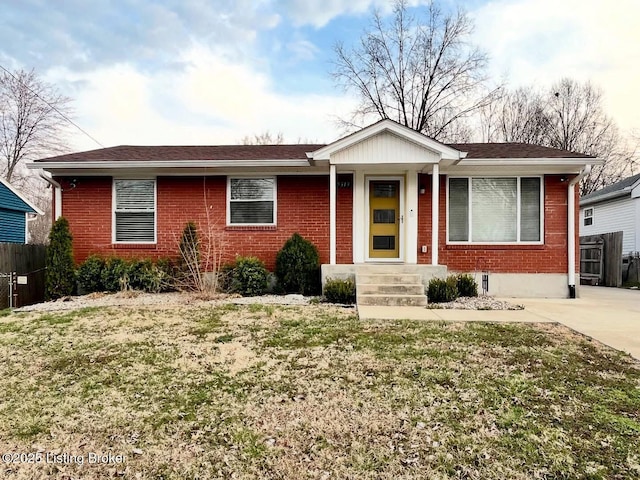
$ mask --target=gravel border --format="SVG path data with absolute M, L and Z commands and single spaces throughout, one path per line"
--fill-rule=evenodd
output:
M 452 302 L 436 303 L 431 303 L 425 308 L 432 309 L 451 309 L 474 310 L 523 310 L 525 306 L 518 304 L 513 304 L 507 301 L 499 300 L 489 296 L 483 295 L 476 297 L 461 297 Z
M 252 297 L 242 297 L 235 295 L 216 294 L 210 295 L 191 293 L 172 292 L 168 293 L 148 293 L 136 291 L 127 291 L 114 293 L 93 293 L 85 295 L 63 297 L 57 300 L 16 308 L 14 312 L 49 312 L 70 310 L 91 307 L 126 306 L 174 306 L 203 303 L 266 304 L 291 305 L 305 305 L 318 302 L 320 297 L 308 297 L 293 294 L 285 295 L 268 295 Z
M 115 293 L 94 293 L 80 296 L 66 297 L 53 301 L 36 304 L 15 309 L 14 312 L 48 312 L 72 310 L 91 307 L 130 306 L 177 306 L 203 303 L 232 303 L 240 305 L 255 304 L 284 305 L 305 305 L 322 303 L 321 297 L 307 297 L 299 294 L 277 295 L 268 295 L 249 297 L 222 294 L 210 295 L 174 292 L 168 293 L 147 293 L 136 291 L 127 291 Z M 489 296 L 480 296 L 476 297 L 462 297 L 452 302 L 444 303 L 429 303 L 426 308 L 431 309 L 497 310 L 523 310 L 523 306 L 496 299 Z

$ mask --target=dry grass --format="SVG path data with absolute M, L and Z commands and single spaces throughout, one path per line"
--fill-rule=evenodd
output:
M 55 478 L 283 478 L 395 478 L 465 478 L 469 479 L 536 478 L 640 478 L 640 368 L 627 356 L 596 344 L 560 326 L 408 322 L 360 322 L 350 310 L 325 306 L 220 305 L 90 308 L 64 313 L 25 313 L 0 316 L 0 452 L 69 454 L 87 458 L 89 452 L 121 454 L 127 459 L 121 464 L 0 464 L 0 477 L 20 479 Z

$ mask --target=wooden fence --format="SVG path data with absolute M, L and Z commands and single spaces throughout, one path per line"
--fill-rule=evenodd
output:
M 623 257 L 623 275 L 623 282 L 634 283 L 640 283 L 640 252 L 631 252 Z
M 622 286 L 622 254 L 623 232 L 612 232 L 610 233 L 580 237 L 580 279 L 582 284 L 591 284 L 618 287 Z
M 0 309 L 10 307 L 19 307 L 44 301 L 45 287 L 45 265 L 46 245 L 27 245 L 11 243 L 0 243 Z

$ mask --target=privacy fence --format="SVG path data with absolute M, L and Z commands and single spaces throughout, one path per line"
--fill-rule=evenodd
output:
M 45 265 L 46 245 L 28 245 L 9 243 L 0 243 L 0 309 L 11 307 L 15 308 L 44 301 L 45 287 Z
M 640 282 L 640 252 L 622 252 L 623 238 L 623 232 L 612 232 L 603 234 L 580 237 L 580 278 L 582 284 L 587 284 L 619 287 L 626 283 Z

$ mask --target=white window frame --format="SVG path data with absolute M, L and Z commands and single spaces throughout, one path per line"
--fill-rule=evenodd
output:
M 227 183 L 226 216 L 226 225 L 229 227 L 254 227 L 277 226 L 277 209 L 278 187 L 277 176 L 269 175 L 233 175 L 231 176 L 227 176 Z M 267 179 L 272 179 L 274 184 L 273 193 L 273 222 L 269 223 L 231 223 L 231 181 L 235 179 L 254 179 L 258 180 Z M 252 201 L 265 201 L 263 200 L 238 200 L 243 202 Z
M 583 226 L 587 227 L 592 226 L 593 226 L 594 220 L 594 207 L 589 207 L 584 209 L 583 220 Z M 587 219 L 591 219 L 591 223 L 589 224 L 586 223 Z M 586 212 L 590 212 L 589 216 Z
M 140 177 L 131 178 L 125 177 L 112 177 L 112 243 L 115 244 L 125 245 L 129 244 L 136 245 L 153 245 L 157 244 L 157 177 L 146 177 L 148 178 Z M 122 180 L 130 180 L 153 181 L 154 189 L 154 240 L 145 242 L 141 241 L 116 241 L 116 191 L 115 186 L 116 182 Z M 136 213 L 134 212 L 128 211 L 131 213 Z
M 544 212 L 545 198 L 544 175 L 522 175 L 518 176 L 510 175 L 476 175 L 470 176 L 460 175 L 447 177 L 446 186 L 446 245 L 543 245 L 545 237 L 544 224 Z M 451 178 L 464 178 L 468 179 L 468 196 L 469 200 L 468 211 L 468 239 L 472 238 L 473 209 L 472 206 L 472 179 L 477 178 L 515 178 L 517 181 L 517 187 L 516 196 L 517 200 L 516 211 L 516 230 L 517 240 L 505 242 L 474 242 L 470 240 L 466 241 L 449 241 L 449 186 Z M 540 178 L 540 241 L 520 241 L 521 229 L 521 178 Z

